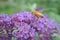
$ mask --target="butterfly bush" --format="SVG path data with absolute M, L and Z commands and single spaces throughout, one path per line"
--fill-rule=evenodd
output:
M 55 34 L 58 34 L 58 30 L 57 29 L 58 25 L 53 21 L 55 20 L 50 19 L 46 16 L 44 15 L 42 19 L 41 17 L 39 18 L 36 16 L 31 13 L 33 12 L 21 12 L 16 14 L 15 14 L 11 16 L 9 16 L 6 14 L 0 15 L 0 40 L 12 40 L 12 37 L 16 38 L 16 40 L 53 40 L 53 38 L 56 38 Z M 39 38 L 36 37 L 37 35 L 38 37 Z
M 4 14 L 0 15 L 0 40 L 10 40 L 11 38 L 10 34 L 11 32 L 10 31 L 12 30 L 8 30 L 12 27 L 11 24 L 11 19 L 7 14 Z

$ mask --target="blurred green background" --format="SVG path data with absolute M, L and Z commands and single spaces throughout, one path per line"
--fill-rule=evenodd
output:
M 6 13 L 10 15 L 12 15 L 12 14 L 24 11 L 31 11 L 29 10 L 34 9 L 38 7 L 42 7 L 43 8 L 42 13 L 46 13 L 49 17 L 53 19 L 59 24 L 60 24 L 60 0 L 0 0 L 0 14 L 5 13 Z

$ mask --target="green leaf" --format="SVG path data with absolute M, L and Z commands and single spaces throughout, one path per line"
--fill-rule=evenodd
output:
M 18 40 L 16 38 L 12 37 L 12 40 Z

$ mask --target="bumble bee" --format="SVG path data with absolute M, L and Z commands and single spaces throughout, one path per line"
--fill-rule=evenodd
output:
M 39 18 L 40 16 L 42 19 L 43 15 L 43 14 L 38 11 L 32 11 L 32 14 Z

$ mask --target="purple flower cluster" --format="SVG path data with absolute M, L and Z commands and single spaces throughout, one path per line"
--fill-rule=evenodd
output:
M 48 17 L 44 16 L 44 18 L 40 18 L 34 23 L 32 23 L 33 26 L 31 27 L 35 28 L 35 29 L 38 34 L 40 38 L 38 39 L 43 40 L 53 40 L 51 39 L 55 36 L 51 36 L 57 33 L 57 24 L 53 21 L 54 20 L 48 19 Z
M 18 13 L 14 15 L 10 16 L 3 14 L 5 15 L 0 15 L 0 40 L 7 40 L 11 40 L 12 37 L 16 38 L 18 40 L 37 40 L 36 37 L 37 34 L 38 36 L 38 40 L 50 40 L 56 36 L 51 36 L 53 35 L 57 33 L 58 33 L 57 30 L 57 24 L 55 22 L 44 15 L 43 18 L 39 17 L 41 18 L 37 18 L 34 14 L 33 16 L 32 12 L 20 12 L 22 13 Z M 6 38 L 7 38 L 8 39 L 6 39 Z
M 18 25 L 16 25 L 15 29 L 14 27 L 13 35 L 17 38 L 25 38 L 26 39 L 30 37 L 34 37 L 35 35 L 35 30 L 34 29 L 30 27 L 31 26 L 26 23 L 22 22 L 20 23 L 17 24 L 18 23 L 14 23 Z
M 17 14 L 12 16 L 12 20 L 14 23 L 13 32 L 12 33 L 14 37 L 19 38 L 21 39 L 19 40 L 23 39 L 22 38 L 27 40 L 31 38 L 34 38 L 36 33 L 34 28 L 32 27 L 31 27 L 30 23 L 34 21 L 33 19 L 34 15 L 33 16 L 31 12 L 21 12 L 23 13 Z
M 11 24 L 11 19 L 7 14 L 4 14 L 0 15 L 0 40 L 10 40 L 11 36 L 10 38 L 10 34 L 9 34 L 11 30 L 9 29 L 12 27 Z M 10 31 L 9 31 L 9 30 L 10 30 Z

